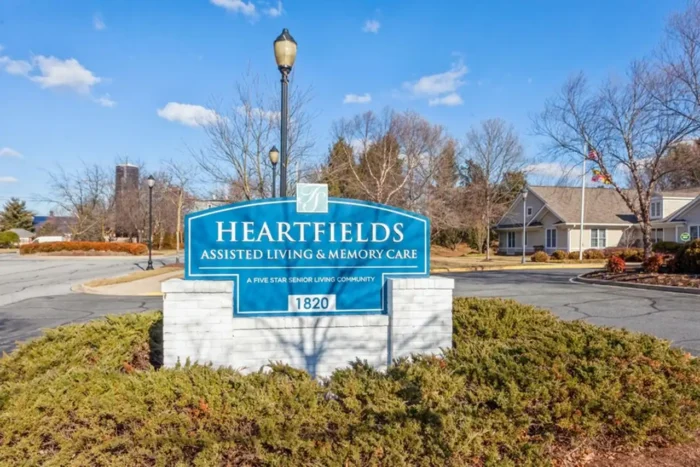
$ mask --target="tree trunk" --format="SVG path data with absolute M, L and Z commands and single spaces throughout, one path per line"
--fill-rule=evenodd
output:
M 652 254 L 651 223 L 647 220 L 642 222 L 642 237 L 644 252 L 644 259 L 649 258 Z
M 486 215 L 486 261 L 491 261 L 490 248 L 490 201 L 487 196 Z

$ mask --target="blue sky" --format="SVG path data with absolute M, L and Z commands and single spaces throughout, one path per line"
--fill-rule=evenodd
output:
M 286 26 L 300 45 L 294 75 L 299 86 L 313 86 L 313 135 L 316 142 L 314 153 L 321 157 L 328 147 L 330 126 L 335 119 L 390 106 L 399 110 L 413 109 L 461 139 L 469 127 L 485 118 L 500 117 L 516 125 L 530 157 L 536 157 L 539 143 L 531 134 L 530 118 L 571 74 L 582 70 L 595 80 L 624 71 L 630 60 L 649 54 L 661 39 L 667 16 L 685 6 L 684 0 L 507 1 L 503 0 L 422 1 L 408 0 L 301 1 L 225 0 L 98 1 L 0 0 L 0 203 L 14 195 L 28 200 L 31 207 L 42 213 L 49 208 L 37 198 L 49 195 L 47 171 L 60 165 L 69 171 L 82 161 L 110 163 L 123 156 L 140 160 L 155 168 L 162 159 L 188 157 L 187 147 L 205 144 L 201 128 L 185 125 L 197 107 L 171 107 L 166 120 L 157 113 L 169 103 L 205 106 L 215 98 L 232 99 L 235 81 L 248 69 L 278 84 L 271 42 Z

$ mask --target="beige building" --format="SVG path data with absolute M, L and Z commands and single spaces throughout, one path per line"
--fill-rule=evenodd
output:
M 585 195 L 583 242 L 580 241 L 581 213 L 581 188 L 532 186 L 528 188 L 528 194 L 523 212 L 523 195 L 518 197 L 495 227 L 499 237 L 499 252 L 503 254 L 521 254 L 523 242 L 523 217 L 525 217 L 525 251 L 529 253 L 541 249 L 550 253 L 556 250 L 569 252 L 594 248 L 641 246 L 641 235 L 637 220 L 616 191 L 610 188 L 587 188 Z M 655 193 L 652 198 L 651 211 L 654 241 L 681 241 L 682 234 L 687 232 L 691 238 L 700 238 L 700 188 L 693 190 L 681 190 Z

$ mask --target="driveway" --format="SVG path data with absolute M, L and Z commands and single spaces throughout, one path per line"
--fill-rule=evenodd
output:
M 143 258 L 124 257 L 64 258 L 55 257 L 29 258 L 6 254 L 0 256 L 0 351 L 8 352 L 14 348 L 16 342 L 39 336 L 44 329 L 74 322 L 81 322 L 107 315 L 162 308 L 161 297 L 115 297 L 72 293 L 70 287 L 93 279 L 118 276 L 145 268 L 148 261 Z M 172 262 L 172 258 L 154 257 L 155 265 Z
M 581 319 L 594 324 L 616 327 L 651 334 L 668 340 L 695 355 L 700 355 L 700 296 L 665 292 L 571 283 L 570 278 L 588 270 L 551 269 L 538 271 L 520 270 L 445 274 L 456 279 L 455 296 L 502 297 L 548 309 L 561 318 L 567 320 Z
M 134 271 L 145 269 L 148 260 L 142 257 L 59 257 L 45 257 L 41 258 L 23 257 L 12 254 L 2 254 L 0 258 L 0 306 L 18 302 L 30 298 L 69 294 L 72 286 L 80 284 L 93 279 L 119 276 Z M 156 266 L 171 262 L 173 258 L 165 257 L 154 257 L 154 262 Z

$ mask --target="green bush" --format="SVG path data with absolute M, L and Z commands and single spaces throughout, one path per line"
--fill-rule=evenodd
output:
M 540 263 L 549 261 L 549 256 L 546 252 L 542 251 L 537 251 L 537 252 L 533 254 L 530 258 L 531 262 L 540 262 Z
M 666 253 L 673 254 L 677 253 L 680 248 L 681 248 L 683 244 L 675 242 L 669 241 L 660 241 L 652 245 L 652 251 L 656 253 Z
M 605 259 L 605 256 L 604 251 L 597 249 L 588 249 L 584 251 L 583 255 L 584 259 L 601 259 L 599 260 Z
M 676 272 L 687 274 L 700 274 L 700 239 L 696 239 L 682 245 L 676 254 L 674 265 Z
M 700 363 L 667 343 L 650 336 L 560 320 L 548 312 L 500 299 L 455 299 L 453 322 L 453 347 L 443 357 L 418 357 L 413 361 L 401 360 L 383 374 L 359 362 L 336 372 L 326 381 L 315 381 L 305 372 L 274 364 L 270 371 L 243 376 L 233 370 L 191 365 L 154 371 L 147 357 L 155 352 L 162 318 L 157 313 L 123 316 L 54 330 L 0 360 L 0 465 L 192 465 L 199 466 L 222 465 L 542 465 L 583 445 L 613 448 L 688 440 L 700 426 Z
M 551 258 L 555 260 L 565 260 L 567 257 L 567 253 L 564 251 L 561 250 L 557 250 L 552 253 Z
M 19 243 L 19 237 L 16 232 L 6 231 L 4 232 L 0 232 L 0 248 L 9 248 L 14 246 Z

